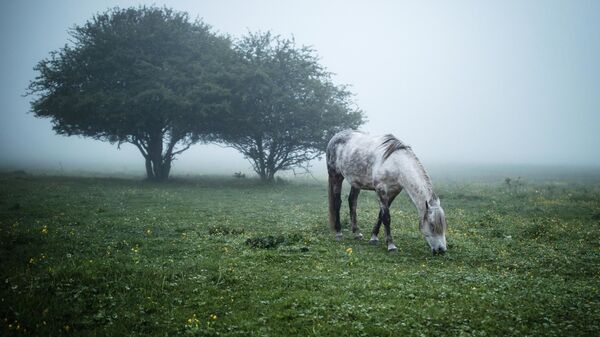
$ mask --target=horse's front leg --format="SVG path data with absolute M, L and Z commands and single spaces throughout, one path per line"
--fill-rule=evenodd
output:
M 375 224 L 373 227 L 372 232 L 371 238 L 369 241 L 370 244 L 378 244 L 379 240 L 378 237 L 380 229 L 380 227 L 382 223 L 382 213 L 381 209 L 380 209 L 377 222 Z
M 373 226 L 371 239 L 370 239 L 369 243 L 374 244 L 378 244 L 379 240 L 378 237 L 381 225 L 383 221 L 383 211 L 382 207 L 380 207 L 379 216 L 378 214 L 378 219 L 374 226 Z M 389 208 L 394 200 L 395 198 L 398 194 L 394 194 L 396 195 L 391 196 L 387 202 L 386 203 L 388 211 L 388 218 L 390 217 L 389 214 Z M 386 244 L 387 242 L 387 231 L 386 233 Z M 390 240 L 391 238 L 391 233 L 390 235 Z
M 354 234 L 356 239 L 362 239 L 363 237 L 357 224 L 357 214 L 356 216 L 357 200 L 360 192 L 360 188 L 351 187 L 350 195 L 348 196 L 348 200 L 350 212 L 350 216 L 352 231 Z
M 396 251 L 397 251 L 397 247 L 394 245 L 390 226 L 391 219 L 389 210 L 389 206 L 386 205 L 382 207 L 382 221 L 384 226 L 385 234 L 385 241 L 389 252 Z

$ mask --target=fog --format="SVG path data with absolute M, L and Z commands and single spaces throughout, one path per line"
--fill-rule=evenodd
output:
M 313 46 L 327 69 L 335 74 L 336 84 L 350 84 L 356 101 L 369 120 L 361 129 L 373 133 L 392 133 L 410 145 L 426 166 L 448 164 L 600 166 L 600 38 L 600 1 L 455 1 L 451 2 L 417 1 L 240 1 L 179 1 L 147 2 L 171 7 L 201 18 L 219 32 L 238 37 L 250 31 L 271 31 L 286 37 L 293 36 L 299 44 Z M 94 14 L 115 6 L 126 7 L 144 3 L 136 1 L 9 1 L 0 3 L 1 46 L 0 61 L 0 168 L 33 170 L 38 169 L 99 172 L 144 172 L 142 156 L 134 146 L 125 144 L 119 149 L 114 145 L 88 139 L 55 135 L 48 120 L 36 119 L 29 111 L 30 97 L 24 97 L 28 83 L 35 77 L 33 66 L 69 41 L 68 29 L 91 18 Z M 172 174 L 251 172 L 250 165 L 234 150 L 213 145 L 196 145 L 178 157 Z M 323 161 L 313 163 L 316 173 L 324 169 Z

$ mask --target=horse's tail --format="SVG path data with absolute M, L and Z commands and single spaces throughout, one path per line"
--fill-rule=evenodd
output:
M 334 139 L 339 136 L 336 134 L 330 141 L 327 147 L 326 154 L 326 159 L 328 175 L 328 198 L 329 220 L 330 229 L 335 230 L 336 219 L 336 215 L 335 202 L 336 204 L 335 192 L 336 176 L 337 174 L 334 163 L 335 159 L 335 148 L 336 144 Z
M 328 192 L 329 214 L 329 219 L 330 227 L 337 232 L 341 232 L 339 215 L 339 211 L 341 204 L 341 187 L 344 176 L 336 169 L 337 155 L 337 147 L 346 143 L 352 132 L 352 130 L 346 130 L 338 133 L 332 137 L 328 144 L 326 151 L 326 159 L 328 174 Z
M 328 167 L 328 192 L 329 214 L 329 221 L 331 229 L 337 233 L 341 233 L 340 216 L 339 212 L 341 204 L 341 186 L 344 178 L 341 173 L 338 172 L 334 169 Z
M 335 230 L 336 219 L 335 200 L 334 190 L 335 180 L 335 173 L 328 169 L 329 172 L 328 177 L 328 195 L 329 217 L 329 222 L 330 228 L 331 230 Z

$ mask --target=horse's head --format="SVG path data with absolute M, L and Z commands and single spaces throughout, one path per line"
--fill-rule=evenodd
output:
M 433 254 L 443 254 L 447 250 L 445 233 L 446 233 L 447 226 L 444 212 L 437 197 L 435 197 L 426 202 L 426 210 L 420 224 L 420 229 L 425 238 L 432 250 Z

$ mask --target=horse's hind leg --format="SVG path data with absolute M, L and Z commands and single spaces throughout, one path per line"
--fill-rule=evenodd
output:
M 360 188 L 351 187 L 351 190 L 348 199 L 349 206 L 352 231 L 355 235 L 356 240 L 364 238 L 357 224 L 356 207 L 357 209 L 357 200 L 360 192 Z
M 338 173 L 333 170 L 329 170 L 328 190 L 329 200 L 329 218 L 330 226 L 335 230 L 336 234 L 336 239 L 339 240 L 342 238 L 341 225 L 340 218 L 341 198 L 341 194 L 342 184 L 344 177 Z

